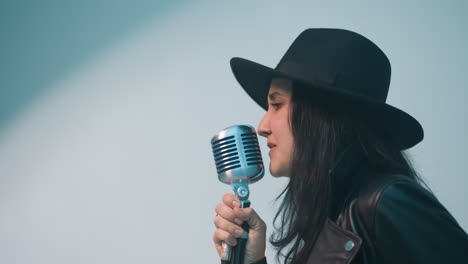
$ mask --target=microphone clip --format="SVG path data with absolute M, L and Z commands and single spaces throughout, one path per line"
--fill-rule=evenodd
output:
M 248 183 L 246 182 L 240 181 L 242 182 L 233 182 L 232 184 L 234 193 L 236 196 L 241 202 L 241 208 L 245 208 L 250 206 L 249 196 L 250 192 L 248 187 Z M 244 207 L 244 203 L 248 203 L 248 205 Z

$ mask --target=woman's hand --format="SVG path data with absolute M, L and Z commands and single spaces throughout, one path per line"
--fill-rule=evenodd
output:
M 224 242 L 231 246 L 235 246 L 237 243 L 237 238 L 241 237 L 245 231 L 240 227 L 244 221 L 248 223 L 250 229 L 248 235 L 248 240 L 246 246 L 246 250 L 245 263 L 249 263 L 257 261 L 261 259 L 265 256 L 266 240 L 266 226 L 262 219 L 260 218 L 252 208 L 240 208 L 240 201 L 232 194 L 225 194 L 223 197 L 223 203 L 217 205 L 215 210 L 216 210 L 217 215 L 214 219 L 214 223 L 217 229 L 215 231 L 213 239 L 216 249 L 221 258 L 223 251 L 222 242 Z

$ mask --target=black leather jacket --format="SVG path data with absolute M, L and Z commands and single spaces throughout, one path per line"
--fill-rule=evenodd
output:
M 356 144 L 344 152 L 331 173 L 335 213 L 325 223 L 307 263 L 399 263 L 468 263 L 468 236 L 455 220 L 432 193 L 410 178 L 403 175 L 382 174 L 376 173 L 366 165 L 362 151 Z
M 332 200 L 335 210 L 326 221 L 306 264 L 384 263 L 392 264 L 415 263 L 468 263 L 468 236 L 455 220 L 432 193 L 407 176 L 374 173 L 364 162 L 364 155 L 358 145 L 353 145 L 342 154 L 335 167 L 330 173 L 332 181 Z M 266 263 L 266 259 L 256 263 Z

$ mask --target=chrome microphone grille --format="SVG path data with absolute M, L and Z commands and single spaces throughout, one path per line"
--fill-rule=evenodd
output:
M 229 127 L 219 132 L 213 137 L 211 141 L 214 158 L 219 180 L 225 183 L 229 184 L 233 182 L 247 181 L 248 182 L 255 182 L 262 178 L 264 173 L 264 168 L 257 136 L 253 127 L 246 125 L 239 125 Z
M 221 173 L 231 169 L 239 168 L 241 167 L 240 163 L 239 154 L 236 142 L 235 136 L 231 136 L 212 142 L 212 146 L 215 163 L 218 174 L 222 174 Z
M 258 139 L 256 133 L 245 133 L 241 135 L 243 147 L 244 150 L 247 163 L 248 166 L 255 165 L 263 165 L 260 148 L 259 146 Z

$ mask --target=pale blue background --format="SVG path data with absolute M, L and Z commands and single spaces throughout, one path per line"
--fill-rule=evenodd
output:
M 234 124 L 256 124 L 264 112 L 248 98 L 233 78 L 228 62 L 231 57 L 240 56 L 274 67 L 295 37 L 307 27 L 336 27 L 354 30 L 370 38 L 386 52 L 392 63 L 393 75 L 388 102 L 408 112 L 420 121 L 425 129 L 425 140 L 409 151 L 417 169 L 442 202 L 456 218 L 464 229 L 468 230 L 466 157 L 468 153 L 466 90 L 468 62 L 467 1 L 290 1 L 286 2 L 260 1 L 44 1 L 2 1 L 0 7 L 0 263 L 77 263 L 217 263 L 218 259 L 211 241 L 215 205 L 230 188 L 217 181 L 209 141 L 218 130 Z M 286 181 L 273 179 L 268 173 L 263 180 L 251 187 L 253 205 L 273 230 L 271 222 L 275 207 L 273 200 Z M 274 251 L 268 248 L 269 260 L 273 262 Z M 262 139 L 264 155 L 268 151 Z

